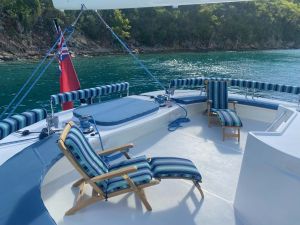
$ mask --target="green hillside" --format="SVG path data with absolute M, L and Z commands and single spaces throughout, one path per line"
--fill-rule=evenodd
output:
M 300 48 L 300 0 L 274 0 L 272 1 L 261 1 L 190 6 L 184 6 L 177 8 L 155 8 L 103 11 L 102 15 L 118 34 L 128 42 L 132 48 L 149 51 L 172 50 L 230 50 L 253 49 L 294 48 Z M 63 28 L 70 25 L 78 13 L 69 11 L 63 12 L 54 9 L 51 0 L 0 0 L 0 59 L 7 59 L 19 57 L 33 57 L 44 53 L 54 40 L 55 36 L 52 19 L 57 17 Z M 93 11 L 84 13 L 76 28 L 75 38 L 71 41 L 70 46 L 76 53 L 87 54 L 100 53 L 120 50 L 120 48 L 112 38 L 110 34 L 97 18 Z

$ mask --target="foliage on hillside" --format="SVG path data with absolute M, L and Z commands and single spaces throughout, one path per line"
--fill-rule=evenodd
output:
M 149 47 L 179 49 L 240 49 L 263 48 L 291 48 L 300 46 L 300 0 L 277 0 L 269 1 L 260 0 L 252 2 L 246 2 L 189 6 L 184 6 L 177 8 L 154 8 L 102 11 L 102 15 L 118 34 L 133 46 L 138 47 Z M 75 19 L 78 12 L 62 12 L 54 9 L 51 0 L 0 0 L 0 52 L 8 49 L 3 40 L 12 40 L 29 43 L 38 47 L 52 42 L 54 38 L 52 19 L 57 18 L 63 27 L 68 26 Z M 94 12 L 86 12 L 81 18 L 77 27 L 77 34 L 106 47 L 113 47 L 117 46 L 103 24 L 100 23 Z M 21 50 L 26 52 L 25 44 Z M 39 39 L 41 43 L 37 43 Z

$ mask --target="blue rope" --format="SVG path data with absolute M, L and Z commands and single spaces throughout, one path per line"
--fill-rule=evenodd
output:
M 28 141 L 37 140 L 40 138 L 38 137 L 35 137 L 31 138 L 20 140 L 8 142 L 2 143 L 0 143 L 0 147 L 9 145 L 13 144 L 22 143 Z
M 186 123 L 190 122 L 190 119 L 188 118 L 187 117 L 188 114 L 186 109 L 184 107 L 177 103 L 174 103 L 184 110 L 185 114 L 185 116 L 177 119 L 169 124 L 168 127 L 168 131 L 172 132 L 176 130 L 180 127 L 182 127 L 181 123 Z
M 119 42 L 125 49 L 134 59 L 141 67 L 141 68 L 145 70 L 145 71 L 155 82 L 159 84 L 159 85 L 163 90 L 167 90 L 166 89 L 163 85 L 150 71 L 142 62 L 132 51 L 127 45 L 113 30 L 106 22 L 103 18 L 99 13 L 97 10 L 96 13 L 101 21 L 103 22 L 106 27 Z

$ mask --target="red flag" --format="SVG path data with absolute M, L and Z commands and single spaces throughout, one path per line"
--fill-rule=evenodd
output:
M 77 74 L 75 70 L 66 44 L 64 38 L 63 34 L 59 26 L 57 26 L 57 30 L 59 35 L 60 35 L 60 39 L 58 45 L 58 53 L 59 65 L 61 73 L 60 78 L 60 91 L 61 93 L 66 92 L 68 92 L 80 89 L 80 83 L 78 79 Z M 64 110 L 68 110 L 73 108 L 73 102 L 67 102 L 62 104 L 63 111 Z

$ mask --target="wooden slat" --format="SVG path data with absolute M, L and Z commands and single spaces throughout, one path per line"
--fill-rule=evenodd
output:
M 131 142 L 130 144 L 126 144 L 121 146 L 109 149 L 97 151 L 97 155 L 98 154 L 103 156 L 104 155 L 109 155 L 114 153 L 123 151 L 134 147 L 134 146 Z

